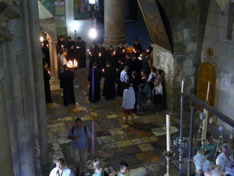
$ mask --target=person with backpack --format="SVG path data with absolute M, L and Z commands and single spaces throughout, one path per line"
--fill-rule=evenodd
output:
M 80 176 L 85 174 L 84 173 L 87 171 L 85 164 L 88 156 L 88 152 L 91 152 L 91 135 L 89 129 L 85 126 L 84 126 L 82 121 L 81 118 L 77 118 L 75 121 L 75 125 L 69 130 L 68 139 L 71 139 L 73 144 L 73 158 L 75 162 L 76 166 L 76 174 Z

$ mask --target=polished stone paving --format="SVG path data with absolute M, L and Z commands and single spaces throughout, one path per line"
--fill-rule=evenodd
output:
M 162 154 L 166 149 L 166 141 L 165 116 L 166 112 L 161 110 L 155 105 L 148 101 L 148 105 L 147 110 L 141 113 L 141 115 L 134 115 L 135 124 L 132 124 L 130 119 L 129 124 L 122 124 L 124 117 L 123 111 L 121 107 L 121 98 L 109 101 L 103 98 L 98 102 L 93 104 L 88 101 L 88 95 L 89 85 L 87 78 L 88 70 L 84 68 L 75 70 L 76 79 L 80 87 L 75 89 L 76 100 L 77 104 L 64 107 L 62 101 L 62 90 L 56 84 L 56 82 L 52 82 L 52 95 L 53 103 L 47 105 L 48 130 L 50 153 L 51 160 L 58 157 L 65 157 L 69 166 L 73 169 L 75 168 L 71 155 L 71 141 L 67 139 L 68 130 L 72 127 L 74 120 L 78 117 L 82 118 L 85 125 L 91 130 L 93 121 L 95 125 L 95 135 L 94 139 L 95 143 L 94 156 L 89 156 L 89 159 L 95 158 L 99 158 L 104 161 L 106 171 L 112 175 L 118 170 L 118 164 L 122 161 L 126 161 L 129 165 L 129 169 L 144 168 L 149 176 L 164 175 L 166 172 L 166 159 Z M 171 137 L 172 139 L 179 135 L 179 114 L 171 115 Z M 176 154 L 173 158 L 170 166 L 171 170 L 171 175 L 178 175 L 178 164 L 177 160 L 178 156 L 178 150 L 172 146 L 172 148 Z M 89 165 L 90 173 L 92 176 L 92 169 Z M 186 136 L 190 135 L 186 130 Z M 101 81 L 103 85 L 103 79 Z

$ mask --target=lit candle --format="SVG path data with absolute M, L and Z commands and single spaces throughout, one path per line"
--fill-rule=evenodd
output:
M 102 72 L 104 72 L 104 69 L 102 69 Z
M 101 53 L 100 52 L 98 56 L 101 57 Z
M 136 53 L 136 51 L 133 47 L 133 52 Z
M 89 52 L 89 49 L 87 49 L 87 52 Z
M 123 54 L 125 52 L 124 48 L 123 50 Z
M 208 101 L 209 94 L 210 86 L 210 81 L 208 81 L 208 86 L 207 90 L 206 101 Z
M 181 93 L 183 93 L 184 81 L 185 80 L 182 80 L 181 87 Z
M 148 48 L 147 51 L 148 52 L 149 52 Z
M 113 54 L 114 56 L 116 52 L 114 50 Z
M 47 44 L 46 46 L 48 47 L 50 45 Z
M 170 152 L 171 151 L 170 144 L 170 115 L 168 114 L 166 114 L 166 140 L 167 144 L 166 142 L 167 146 L 166 145 L 167 148 L 167 152 Z
M 62 49 L 64 46 L 65 45 L 61 45 Z

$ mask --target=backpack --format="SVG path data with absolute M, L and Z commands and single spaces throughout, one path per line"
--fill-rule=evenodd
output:
M 150 94 L 151 90 L 151 88 L 149 86 L 147 82 L 143 88 L 142 88 L 141 92 L 142 94 L 146 95 Z
M 88 127 L 84 126 L 84 130 L 86 137 L 87 135 L 87 128 Z M 74 130 L 75 126 L 73 124 L 72 129 L 72 136 L 74 134 Z

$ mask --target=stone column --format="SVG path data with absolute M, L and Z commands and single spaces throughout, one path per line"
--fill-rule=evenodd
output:
M 125 43 L 125 11 L 124 13 L 125 5 L 125 0 L 105 0 L 104 3 L 104 33 L 105 31 L 104 37 L 104 41 L 107 46 L 111 44 L 113 45 L 117 45 L 119 41 L 121 41 Z
M 37 1 L 25 0 L 20 0 L 19 7 L 15 7 L 15 9 L 20 15 L 22 18 L 10 21 L 7 25 L 8 30 L 13 34 L 13 42 L 10 42 L 5 45 L 3 50 L 4 56 L 3 58 L 7 69 L 6 76 L 4 83 L 5 93 L 5 98 L 8 121 L 10 130 L 11 146 L 13 159 L 14 175 L 30 175 L 37 176 L 41 175 L 41 165 L 43 166 L 50 162 L 49 159 L 47 143 L 47 125 L 44 87 L 42 63 L 39 36 L 40 35 L 39 28 L 38 6 Z
M 3 54 L 2 46 L 0 46 L 1 47 L 0 50 L 1 55 L 0 56 L 0 130 L 1 128 L 0 137 L 0 155 L 1 153 L 0 162 L 0 167 L 1 175 L 6 175 L 13 176 L 13 168 L 11 151 L 10 140 L 8 125 L 6 111 L 5 98 L 3 84 L 4 75 L 5 75 L 3 63 L 3 59 L 2 52 Z

